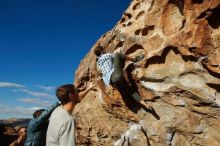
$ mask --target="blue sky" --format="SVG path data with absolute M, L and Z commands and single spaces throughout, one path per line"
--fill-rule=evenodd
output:
M 81 60 L 87 53 L 100 36 L 113 28 L 120 19 L 124 11 L 129 6 L 130 0 L 109 0 L 105 1 L 101 0 L 86 0 L 82 1 L 78 0 L 0 0 L 0 110 L 0 119 L 16 117 L 31 117 L 33 111 L 39 108 L 46 108 L 51 104 L 56 101 L 55 92 L 56 87 L 60 85 L 73 82 L 74 73 L 78 66 Z

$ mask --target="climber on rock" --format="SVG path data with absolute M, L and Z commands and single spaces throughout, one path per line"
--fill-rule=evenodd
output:
M 141 104 L 141 105 L 150 110 L 153 110 L 153 108 L 148 101 L 148 103 L 147 103 L 143 100 L 142 100 L 140 96 L 135 89 L 132 88 L 126 80 L 123 74 L 123 69 L 125 65 L 125 60 L 130 61 L 137 62 L 144 58 L 144 56 L 143 54 L 134 58 L 129 57 L 123 54 L 121 50 L 120 51 L 118 50 L 113 53 L 106 53 L 103 47 L 103 46 L 98 45 L 94 50 L 94 53 L 97 57 L 96 64 L 97 62 L 97 69 L 96 69 L 98 73 L 102 78 L 102 82 L 104 82 L 105 86 L 111 85 L 119 90 L 120 93 L 123 93 L 122 97 L 123 96 L 127 96 L 125 97 L 128 101 L 129 99 L 127 98 L 131 97 L 137 102 Z M 100 83 L 100 80 L 97 81 L 99 88 L 103 91 L 101 92 L 105 93 L 105 90 Z
M 78 89 L 73 85 L 71 84 L 67 84 L 59 87 L 56 91 L 56 95 L 58 99 L 61 103 L 61 105 L 56 108 L 53 112 L 51 116 L 48 128 L 46 143 L 47 141 L 47 146 L 74 146 L 76 145 L 75 138 L 75 121 L 73 116 L 72 113 L 77 103 L 79 103 L 82 98 L 96 85 L 93 84 L 91 82 L 85 90 L 78 93 Z

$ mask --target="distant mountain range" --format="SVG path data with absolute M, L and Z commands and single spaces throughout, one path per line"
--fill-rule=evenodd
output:
M 29 123 L 31 119 L 21 118 L 9 118 L 11 119 L 6 119 L 0 120 L 0 124 L 3 125 L 10 125 L 14 127 L 22 125 L 23 126 L 28 126 Z

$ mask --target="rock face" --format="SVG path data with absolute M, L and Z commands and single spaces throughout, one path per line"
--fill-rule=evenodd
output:
M 27 119 L 21 118 L 19 119 L 13 118 L 10 119 L 0 120 L 0 145 L 3 146 L 8 146 L 14 141 L 18 138 L 18 129 L 21 127 L 28 126 L 29 122 L 32 119 Z
M 121 19 L 112 30 L 103 35 L 94 45 L 91 50 L 81 62 L 78 69 L 75 74 L 75 84 L 80 87 L 86 87 L 89 82 L 96 80 L 97 74 L 95 68 L 96 57 L 93 53 L 93 49 L 98 45 L 104 46 L 107 52 L 112 52 L 117 49 L 122 49 L 129 56 L 134 57 L 140 54 L 145 54 L 144 59 L 137 63 L 140 67 L 128 67 L 124 72 L 132 86 L 136 87 L 143 99 L 150 101 L 155 109 L 155 112 L 146 111 L 135 102 L 128 108 L 117 90 L 112 87 L 105 88 L 108 96 L 103 96 L 99 90 L 95 90 L 90 92 L 74 110 L 77 119 L 78 145 L 104 145 L 108 146 L 112 145 L 119 146 L 131 145 L 136 146 L 163 146 L 167 145 L 178 146 L 189 146 L 193 145 L 210 146 L 220 146 L 220 41 L 220 0 L 133 0 L 128 8 L 123 14 Z M 111 102 L 105 103 L 106 99 L 111 99 Z M 132 62 L 126 62 L 127 66 Z
M 9 146 L 12 142 L 18 138 L 18 136 L 17 132 L 14 127 L 10 125 L 6 125 L 0 124 L 0 145 L 3 146 Z

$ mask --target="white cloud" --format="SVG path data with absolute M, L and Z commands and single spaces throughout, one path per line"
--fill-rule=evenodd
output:
M 50 94 L 42 92 L 38 92 L 32 91 L 28 89 L 17 89 L 19 90 L 14 90 L 12 91 L 16 92 L 20 91 L 28 94 L 29 95 L 37 97 L 43 97 L 50 98 L 54 98 L 54 96 Z
M 26 86 L 20 84 L 8 82 L 0 82 L 0 87 L 9 87 L 22 88 Z
M 0 109 L 0 114 L 5 114 L 19 116 L 23 116 L 32 115 L 33 113 L 34 112 L 39 109 L 41 109 L 41 107 L 24 107 L 18 106 L 14 107 L 6 105 L 1 105 L 0 103 L 0 107 L 1 111 Z
M 40 98 L 19 98 L 18 101 L 26 103 L 36 104 L 37 105 L 45 107 L 45 106 L 47 107 L 52 104 L 48 101 L 39 99 Z
M 23 92 L 28 94 L 29 95 L 37 97 L 43 97 L 50 98 L 54 98 L 54 96 L 48 93 L 43 92 L 39 92 L 33 91 L 29 89 L 25 86 L 21 84 L 14 83 L 8 82 L 0 82 L 0 88 L 3 87 L 7 87 L 16 88 L 11 91 L 16 92 Z M 36 85 L 34 85 L 34 86 L 42 89 L 48 92 L 49 92 L 53 91 L 54 87 L 50 86 Z
M 50 86 L 45 85 L 47 86 L 41 85 L 35 85 L 35 86 L 48 92 L 52 92 L 54 89 L 54 87 Z

